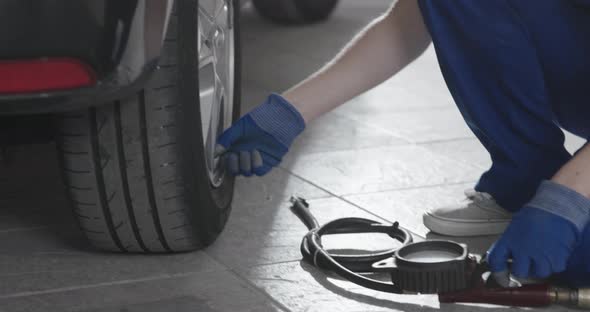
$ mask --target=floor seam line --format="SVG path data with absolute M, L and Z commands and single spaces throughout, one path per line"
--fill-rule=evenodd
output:
M 416 145 L 424 145 L 440 143 L 458 142 L 463 141 L 472 141 L 479 142 L 476 137 L 462 137 L 460 138 L 440 139 L 436 140 L 421 142 L 416 142 Z
M 339 199 L 344 202 L 349 204 L 356 208 L 369 214 L 381 220 L 387 222 L 391 222 L 385 218 L 378 215 L 366 209 L 347 199 L 335 194 L 332 192 L 312 182 L 307 180 L 300 176 L 288 170 L 287 170 L 289 173 L 303 180 L 317 188 L 332 195 L 335 198 Z M 425 238 L 420 235 L 409 229 L 405 229 L 407 230 L 414 236 L 419 236 L 417 237 Z
M 282 310 L 287 312 L 291 312 L 293 311 L 268 293 L 256 285 L 247 278 L 241 274 L 233 268 L 222 261 L 215 256 L 205 251 L 207 255 L 219 264 L 223 266 L 229 272 L 233 274 L 252 288 L 257 292 L 274 304 L 278 306 Z
M 29 227 L 11 228 L 3 230 L 0 230 L 0 234 L 9 233 L 18 232 L 35 231 L 43 229 L 47 229 L 51 227 L 51 225 L 47 225 L 43 226 L 35 226 Z
M 278 168 L 309 184 L 322 191 L 327 193 L 331 197 L 342 198 L 348 196 L 356 196 L 368 194 L 376 194 L 390 192 L 410 190 L 415 190 L 425 188 L 432 188 L 448 186 L 455 186 L 463 184 L 476 183 L 478 180 L 470 180 L 445 183 L 427 185 L 412 187 L 406 187 L 387 189 L 380 190 L 376 191 L 372 191 L 360 193 L 349 193 L 338 195 L 297 174 L 285 167 L 280 166 L 276 168 Z M 310 198 L 310 200 L 328 198 L 324 196 L 325 197 L 318 197 Z
M 360 193 L 350 193 L 339 195 L 345 197 L 365 195 L 369 195 L 382 193 L 402 191 L 406 191 L 423 189 L 427 189 L 443 187 L 448 186 L 456 186 L 464 184 L 475 183 L 478 181 L 474 180 L 472 181 L 464 181 L 445 183 L 436 184 L 420 186 L 416 187 L 406 187 L 390 189 Z
M 465 140 L 477 140 L 476 136 L 466 137 L 458 137 L 446 139 L 438 139 L 422 141 L 418 141 L 411 139 L 411 136 L 406 133 L 393 131 L 390 129 L 384 127 L 363 122 L 361 119 L 357 119 L 340 112 L 332 112 L 339 116 L 358 123 L 364 126 L 382 131 L 394 137 L 404 141 L 410 144 L 418 146 L 428 144 L 432 144 L 450 142 Z
M 288 260 L 280 261 L 269 263 L 265 263 L 255 264 L 247 267 L 250 268 L 255 268 L 267 266 L 282 264 L 296 263 L 302 261 L 302 259 L 296 259 L 294 260 Z
M 333 114 L 338 117 L 341 118 L 345 119 L 352 122 L 357 123 L 362 126 L 366 127 L 370 129 L 379 130 L 389 135 L 396 139 L 398 139 L 404 142 L 408 145 L 415 145 L 416 143 L 410 140 L 401 134 L 400 133 L 396 133 L 387 129 L 381 128 L 383 127 L 376 126 L 372 124 L 366 123 L 360 120 L 353 118 L 342 113 L 335 111 L 331 111 L 333 112 L 329 112 L 329 114 Z
M 323 151 L 322 150 L 305 152 L 299 155 L 304 156 L 314 156 L 320 154 L 330 153 L 335 152 L 350 152 L 361 151 L 367 149 L 391 148 L 411 146 L 415 145 L 413 142 L 402 141 L 398 144 L 392 144 L 369 146 L 361 148 L 336 148 Z M 297 150 L 293 150 L 289 155 L 293 155 L 297 158 Z M 393 135 L 389 134 L 388 135 L 393 137 Z M 397 137 L 394 138 L 397 139 Z
M 468 138 L 457 138 L 453 139 L 437 141 L 422 142 L 408 141 L 400 142 L 400 144 L 378 145 L 369 147 L 336 149 L 316 152 L 310 152 L 294 156 L 304 156 L 316 154 L 329 153 L 333 153 L 351 151 L 361 151 L 376 150 L 392 148 L 411 147 L 417 147 L 435 155 L 458 162 L 463 163 L 463 161 L 459 160 L 435 151 L 430 149 L 427 145 L 434 143 L 445 143 L 472 140 Z M 396 135 L 389 131 L 386 131 L 388 135 L 389 135 L 397 139 L 405 140 L 404 138 Z M 479 165 L 470 165 L 476 167 L 474 166 L 480 167 Z M 382 129 L 377 127 L 374 129 Z M 281 164 L 280 167 L 284 167 Z M 296 153 L 298 151 L 293 151 Z
M 0 300 L 19 298 L 49 294 L 62 293 L 72 291 L 105 287 L 121 285 L 126 285 L 136 283 L 149 282 L 169 279 L 186 277 L 199 274 L 216 272 L 220 270 L 205 270 L 203 271 L 158 275 L 150 277 L 106 282 L 92 284 L 68 286 L 42 290 L 24 291 L 11 294 L 0 295 Z

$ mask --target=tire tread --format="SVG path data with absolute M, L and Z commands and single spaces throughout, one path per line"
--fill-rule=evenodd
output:
M 152 172 L 151 167 L 149 146 L 147 130 L 147 124 L 145 108 L 145 93 L 141 92 L 140 96 L 139 111 L 141 140 L 142 144 L 142 155 L 143 159 L 146 188 L 150 208 L 153 219 L 155 229 L 159 240 L 165 250 L 171 252 L 172 250 L 168 244 L 164 235 L 160 220 L 160 219 L 155 193 L 153 186 Z
M 127 173 L 127 167 L 125 155 L 125 146 L 123 142 L 122 125 L 121 117 L 120 102 L 115 103 L 114 117 L 115 121 L 116 143 L 119 170 L 121 174 L 121 178 L 124 201 L 130 224 L 136 241 L 140 249 L 144 252 L 150 252 L 150 249 L 145 244 L 141 236 L 140 229 L 137 223 L 129 188 L 129 183 Z

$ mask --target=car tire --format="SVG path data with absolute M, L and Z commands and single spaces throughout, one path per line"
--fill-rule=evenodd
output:
M 253 0 L 254 6 L 262 16 L 278 23 L 297 24 L 303 23 L 318 22 L 327 19 L 334 10 L 339 0 Z
M 235 178 L 224 174 L 219 159 L 215 169 L 208 168 L 209 154 L 216 138 L 213 132 L 203 128 L 204 100 L 201 77 L 202 46 L 199 0 L 177 0 L 170 22 L 158 68 L 144 89 L 130 97 L 115 102 L 81 111 L 69 112 L 59 116 L 59 150 L 65 183 L 76 215 L 83 231 L 92 245 L 106 251 L 142 253 L 170 253 L 196 250 L 211 244 L 223 229 L 230 213 Z M 239 13 L 237 0 L 210 0 L 208 2 L 222 2 L 235 9 L 229 10 L 228 25 L 233 24 L 233 38 L 226 49 L 235 51 L 227 59 L 229 65 L 233 59 L 233 68 L 228 66 L 227 83 L 233 83 L 233 89 L 224 88 L 220 94 L 225 94 L 219 104 L 226 108 L 216 118 L 225 119 L 215 127 L 216 134 L 229 126 L 239 115 L 240 100 Z M 213 184 L 211 174 L 212 170 L 220 171 Z

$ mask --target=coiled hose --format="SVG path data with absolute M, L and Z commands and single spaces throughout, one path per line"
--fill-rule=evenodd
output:
M 394 293 L 403 293 L 402 289 L 391 283 L 384 282 L 369 278 L 359 273 L 374 273 L 373 263 L 392 257 L 399 248 L 390 249 L 385 251 L 358 255 L 345 255 L 329 253 L 323 248 L 321 240 L 322 235 L 339 234 L 383 233 L 398 241 L 404 246 L 412 242 L 412 236 L 407 230 L 400 228 L 397 222 L 392 225 L 388 225 L 377 221 L 361 218 L 348 218 L 338 219 L 321 226 L 309 210 L 309 205 L 303 198 L 291 197 L 291 210 L 302 221 L 309 231 L 303 238 L 300 249 L 305 261 L 321 269 L 329 270 L 354 283 L 367 288 L 383 292 Z

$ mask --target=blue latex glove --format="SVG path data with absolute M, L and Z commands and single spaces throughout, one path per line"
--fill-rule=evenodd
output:
M 590 226 L 587 226 L 582 236 L 581 242 L 577 246 L 572 253 L 569 260 L 566 271 L 558 276 L 558 280 L 571 287 L 590 287 Z
M 218 138 L 216 150 L 216 154 L 224 154 L 227 160 L 227 166 L 230 173 L 236 175 L 252 176 L 254 174 L 260 176 L 264 175 L 279 164 L 294 140 L 305 128 L 305 121 L 297 110 L 285 99 L 277 94 L 271 94 L 265 102 L 240 119 Z
M 508 270 L 508 259 L 512 259 L 511 274 L 522 279 L 530 277 L 543 278 L 565 270 L 569 257 L 580 239 L 583 230 L 590 219 L 590 200 L 578 193 L 562 185 L 548 181 L 543 181 L 540 186 L 534 198 L 517 213 L 505 232 L 489 251 L 488 260 L 492 272 L 502 272 Z

